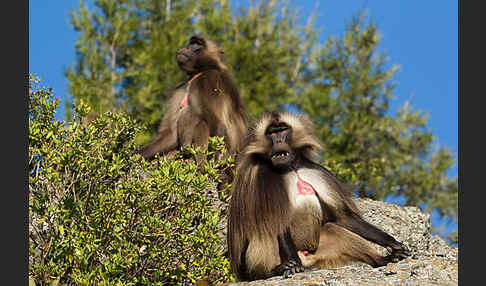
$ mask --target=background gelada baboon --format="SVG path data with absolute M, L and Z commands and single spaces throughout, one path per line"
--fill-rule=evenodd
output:
M 139 151 L 145 159 L 152 159 L 157 153 L 166 154 L 186 145 L 198 146 L 205 150 L 207 149 L 209 136 L 216 136 L 224 137 L 225 145 L 229 155 L 235 155 L 240 149 L 247 132 L 247 114 L 242 102 L 238 91 L 233 82 L 227 67 L 223 61 L 223 52 L 214 42 L 202 36 L 194 35 L 189 40 L 188 44 L 179 50 L 176 57 L 178 65 L 188 76 L 188 80 L 175 89 L 169 100 L 156 137 L 153 141 Z M 200 162 L 203 155 L 195 159 Z

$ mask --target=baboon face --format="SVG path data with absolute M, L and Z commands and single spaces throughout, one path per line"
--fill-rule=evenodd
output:
M 293 114 L 286 112 L 272 112 L 264 115 L 261 118 L 255 125 L 250 135 L 248 143 L 243 152 L 249 158 L 254 158 L 258 160 L 263 160 L 262 163 L 278 172 L 286 172 L 295 168 L 299 161 L 303 158 L 310 160 L 314 160 L 318 156 L 317 152 L 321 149 L 320 143 L 313 133 L 312 123 L 303 116 Z
M 292 128 L 285 123 L 274 120 L 273 121 L 266 130 L 265 134 L 271 145 L 270 151 L 267 155 L 270 160 L 272 165 L 278 169 L 285 168 L 290 168 L 295 160 L 295 153 L 289 144 L 290 139 L 292 135 Z
M 211 69 L 218 69 L 222 70 L 226 68 L 222 60 L 222 52 L 218 46 L 213 42 L 203 37 L 195 35 L 191 37 L 188 44 L 184 47 L 178 50 L 176 57 L 177 63 L 182 70 L 189 74 L 193 74 Z

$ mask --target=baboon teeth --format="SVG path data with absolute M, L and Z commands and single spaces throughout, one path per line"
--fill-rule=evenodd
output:
M 289 152 L 285 152 L 286 151 L 282 152 L 278 152 L 276 153 L 271 157 L 285 157 L 289 155 Z

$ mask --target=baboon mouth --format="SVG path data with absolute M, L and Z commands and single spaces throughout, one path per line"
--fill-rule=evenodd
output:
M 273 154 L 271 156 L 272 159 L 283 158 L 289 157 L 290 153 L 286 151 L 278 151 L 280 152 L 276 152 Z
M 178 62 L 184 62 L 188 60 L 189 58 L 189 56 L 185 54 L 182 52 L 178 54 L 176 58 Z
M 275 150 L 271 153 L 270 158 L 272 165 L 279 168 L 284 167 L 289 167 L 291 163 L 294 159 L 294 153 L 290 150 L 287 149 L 285 150 L 280 149 L 279 151 Z

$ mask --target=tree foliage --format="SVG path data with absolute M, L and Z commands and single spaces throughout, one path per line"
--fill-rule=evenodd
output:
M 394 85 L 392 78 L 397 67 L 385 68 L 386 59 L 385 55 L 376 53 L 379 37 L 375 25 L 364 23 L 363 19 L 357 17 L 349 26 L 342 40 L 330 38 L 311 60 L 317 67 L 306 75 L 311 84 L 305 87 L 299 102 L 299 108 L 313 119 L 318 127 L 319 138 L 323 138 L 324 146 L 323 157 L 333 169 L 341 170 L 341 176 L 355 185 L 360 196 L 382 199 L 389 195 L 397 196 L 406 195 L 406 205 L 421 205 L 430 202 L 430 208 L 438 208 L 444 210 L 453 210 L 457 202 L 457 189 L 452 188 L 454 181 L 447 179 L 445 173 L 454 163 L 452 155 L 447 149 L 431 150 L 434 137 L 426 127 L 427 118 L 422 112 L 413 110 L 408 101 L 403 105 L 395 115 L 389 114 L 389 101 L 392 97 Z
M 318 42 L 318 32 L 313 26 L 313 15 L 308 19 L 306 25 L 299 25 L 296 9 L 287 2 L 275 0 L 252 2 L 246 7 L 232 7 L 229 0 L 183 0 L 179 1 L 131 0 L 118 1 L 94 0 L 94 9 L 88 10 L 84 5 L 72 15 L 73 26 L 80 34 L 76 47 L 78 58 L 76 65 L 67 70 L 71 94 L 74 101 L 84 100 L 97 111 L 123 110 L 148 125 L 148 131 L 140 134 L 136 142 L 140 145 L 153 138 L 170 92 L 186 77 L 175 64 L 175 54 L 192 33 L 201 33 L 220 43 L 252 120 L 264 111 L 286 109 L 306 114 L 315 124 L 325 148 L 322 154 L 322 162 L 349 184 L 355 186 L 358 196 L 379 199 L 403 197 L 406 205 L 427 206 L 427 210 L 438 209 L 441 215 L 457 219 L 457 178 L 451 179 L 445 173 L 455 162 L 449 149 L 434 146 L 434 136 L 428 128 L 426 115 L 406 102 L 395 115 L 390 113 L 389 101 L 393 99 L 395 65 L 389 68 L 385 53 L 377 53 L 380 37 L 376 26 L 360 14 L 350 24 L 342 37 L 329 37 Z
M 204 164 L 205 174 L 198 173 L 195 163 L 182 160 L 164 158 L 153 164 L 147 162 L 135 152 L 134 136 L 141 130 L 141 126 L 124 114 L 108 112 L 87 126 L 80 125 L 79 118 L 89 113 L 89 106 L 82 104 L 76 107 L 71 122 L 58 122 L 54 120 L 54 113 L 59 101 L 54 100 L 50 89 L 38 86 L 38 80 L 31 75 L 29 89 L 29 275 L 36 285 L 110 285 L 188 285 L 199 279 L 206 279 L 212 282 L 225 282 L 231 279 L 228 260 L 222 255 L 224 242 L 221 236 L 221 221 L 223 213 L 213 206 L 214 201 L 225 198 L 212 187 L 213 183 L 219 180 L 220 171 L 231 164 L 231 159 L 217 163 L 210 159 Z M 214 152 L 223 150 L 222 138 L 213 138 L 207 155 L 211 157 Z M 189 149 L 196 153 L 202 151 Z

